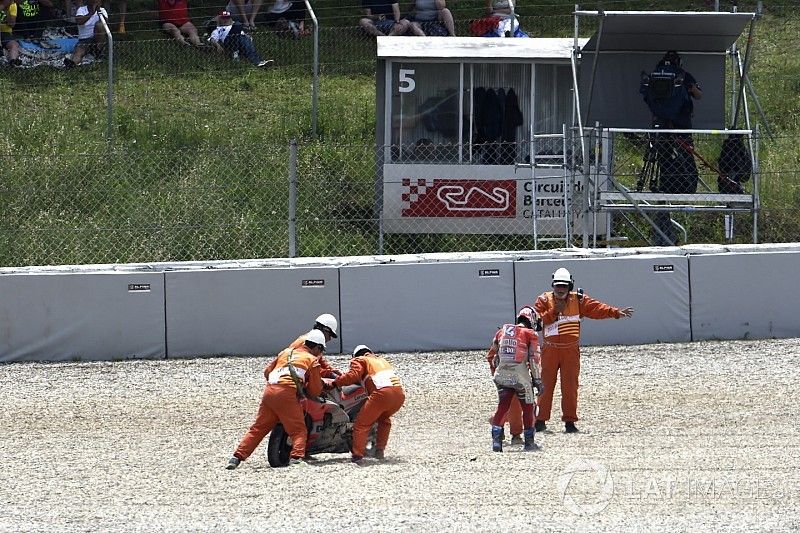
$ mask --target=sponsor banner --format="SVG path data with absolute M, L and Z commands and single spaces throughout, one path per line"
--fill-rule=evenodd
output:
M 537 170 L 536 185 L 536 206 L 533 201 L 534 191 L 529 169 L 516 169 L 512 166 L 388 164 L 384 166 L 383 211 L 384 230 L 389 233 L 501 233 L 532 234 L 534 213 L 539 235 L 564 236 L 565 230 L 564 178 L 562 171 L 549 169 Z M 573 226 L 575 234 L 583 233 L 580 218 L 573 212 Z M 583 190 L 582 179 L 576 178 L 575 195 L 579 197 Z

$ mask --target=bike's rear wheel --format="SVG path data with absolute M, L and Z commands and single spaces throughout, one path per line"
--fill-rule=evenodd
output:
M 282 424 L 279 424 L 271 431 L 267 449 L 267 455 L 268 461 L 271 467 L 283 467 L 288 466 L 290 459 L 290 454 L 292 447 L 292 441 Z

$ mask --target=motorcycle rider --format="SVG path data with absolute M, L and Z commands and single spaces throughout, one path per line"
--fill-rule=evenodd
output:
M 361 344 L 354 349 L 349 370 L 327 385 L 326 388 L 339 387 L 362 382 L 369 396 L 356 418 L 353 429 L 352 452 L 351 462 L 361 465 L 366 452 L 366 444 L 373 423 L 378 422 L 375 457 L 380 460 L 384 460 L 384 452 L 387 445 L 391 428 L 391 417 L 404 405 L 405 395 L 401 382 L 392 365 L 382 357 L 375 354 L 368 346 Z
M 559 268 L 553 273 L 551 286 L 554 290 L 540 294 L 534 305 L 543 322 L 542 377 L 546 390 L 539 400 L 540 411 L 537 416 L 536 431 L 544 431 L 551 412 L 553 393 L 559 369 L 561 374 L 562 412 L 562 419 L 565 423 L 565 432 L 570 433 L 579 432 L 575 424 L 577 420 L 577 403 L 580 362 L 580 322 L 583 317 L 598 319 L 631 317 L 633 313 L 633 307 L 617 308 L 592 298 L 580 291 L 573 292 L 574 283 L 571 273 L 565 268 Z
M 303 410 L 299 400 L 302 395 L 319 396 L 323 389 L 319 361 L 326 346 L 326 339 L 324 333 L 316 328 L 304 335 L 304 343 L 297 348 L 282 351 L 267 367 L 265 371 L 268 381 L 264 391 L 255 421 L 240 442 L 225 468 L 232 470 L 249 457 L 267 434 L 280 422 L 292 440 L 292 449 L 290 453 L 290 464 L 303 464 L 307 439 L 307 429 L 305 424 Z
M 503 427 L 508 423 L 512 437 L 510 443 L 513 444 L 522 444 L 523 440 L 522 435 L 523 431 L 522 408 L 518 398 L 513 396 L 507 413 L 500 425 Z M 496 370 L 494 363 L 496 352 L 493 343 L 490 347 L 487 356 L 487 360 L 492 377 Z M 494 415 L 489 416 L 489 423 L 493 424 Z
M 523 306 L 517 314 L 516 324 L 503 324 L 495 335 L 489 352 L 495 352 L 492 363 L 495 369 L 494 378 L 498 393 L 498 406 L 492 421 L 492 449 L 496 452 L 502 452 L 502 422 L 508 411 L 512 398 L 517 396 L 522 406 L 524 433 L 524 451 L 531 451 L 539 449 L 534 440 L 535 433 L 534 422 L 536 400 L 533 393 L 535 387 L 537 397 L 543 393 L 543 386 L 540 375 L 538 337 L 533 328 L 537 321 L 536 313 L 530 306 Z

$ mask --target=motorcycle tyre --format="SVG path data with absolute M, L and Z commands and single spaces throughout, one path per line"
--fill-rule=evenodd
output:
M 271 467 L 283 467 L 288 466 L 290 459 L 290 454 L 292 446 L 292 442 L 282 424 L 279 424 L 271 431 L 267 449 L 267 458 Z

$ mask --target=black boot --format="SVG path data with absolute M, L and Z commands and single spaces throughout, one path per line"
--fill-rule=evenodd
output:
M 570 421 L 569 421 L 565 423 L 565 432 L 568 433 L 575 433 L 579 432 L 578 428 L 576 427 L 574 422 Z
M 526 428 L 524 431 L 524 451 L 535 451 L 539 449 L 539 446 L 535 443 L 534 439 L 535 433 L 535 428 Z
M 546 425 L 545 421 L 541 420 L 537 420 L 534 427 L 535 427 L 535 431 L 540 432 L 542 432 L 546 430 Z

